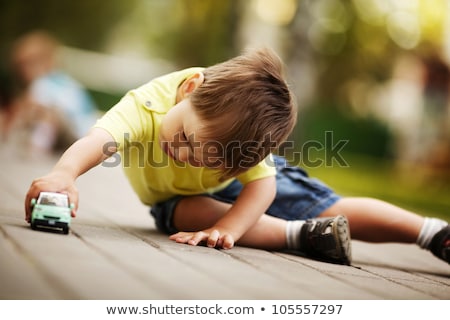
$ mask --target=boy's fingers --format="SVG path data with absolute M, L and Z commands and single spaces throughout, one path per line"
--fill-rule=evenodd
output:
M 187 242 L 188 244 L 196 246 L 199 242 L 203 241 L 208 239 L 208 234 L 205 234 L 207 233 L 200 231 L 202 232 L 196 232 L 191 239 Z
M 177 233 L 170 236 L 169 235 L 169 239 L 175 241 L 179 243 L 186 243 L 191 237 L 192 239 L 192 234 L 188 234 L 183 232 L 179 232 Z
M 225 249 L 231 249 L 234 245 L 234 240 L 232 236 L 228 234 L 221 236 L 219 230 L 214 230 L 210 233 L 202 231 L 193 233 L 187 232 L 179 232 L 175 234 L 169 236 L 169 239 L 177 242 L 178 243 L 183 243 L 195 246 L 200 242 L 205 241 L 208 247 L 221 247 Z
M 227 234 L 222 237 L 223 242 L 223 246 L 222 244 L 223 249 L 231 249 L 234 245 L 234 240 L 232 236 L 228 234 Z
M 24 206 L 25 204 L 25 220 L 28 222 L 30 222 L 31 212 L 31 207 L 30 209 L 31 203 L 31 199 L 27 194 L 25 201 Z
M 66 192 L 67 195 L 69 200 L 69 204 L 73 207 L 71 211 L 71 215 L 72 217 L 76 217 L 76 213 L 78 209 L 78 194 L 76 190 L 72 191 L 74 192 Z
M 207 240 L 207 246 L 210 247 L 216 247 L 220 234 L 218 230 L 213 230 L 210 234 Z
M 178 243 L 186 243 L 192 245 L 197 245 L 199 242 L 207 239 L 207 235 L 203 232 L 192 233 L 190 232 L 179 232 L 170 236 L 169 235 L 169 239 L 177 242 Z
M 171 240 L 175 240 L 179 237 L 179 233 L 176 233 L 169 236 L 170 241 Z
M 33 183 L 28 192 L 26 196 L 24 206 L 25 204 L 25 220 L 28 222 L 32 221 L 31 220 L 31 201 L 34 197 L 36 200 L 39 195 L 39 191 L 38 189 L 34 187 Z

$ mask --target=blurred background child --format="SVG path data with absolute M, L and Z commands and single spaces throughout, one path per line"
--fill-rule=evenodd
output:
M 84 87 L 69 75 L 58 69 L 58 52 L 59 42 L 47 32 L 38 30 L 30 32 L 18 38 L 14 44 L 11 51 L 12 68 L 15 74 L 22 106 L 17 108 L 13 118 L 22 117 L 22 126 L 18 126 L 18 129 L 26 129 L 29 133 L 27 143 L 32 153 L 44 153 L 61 150 L 66 148 L 77 139 L 84 135 L 95 122 L 97 117 L 97 108 L 93 101 Z M 17 118 L 9 120 L 18 124 Z

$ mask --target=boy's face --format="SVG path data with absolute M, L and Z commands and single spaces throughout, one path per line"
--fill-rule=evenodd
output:
M 205 152 L 211 149 L 208 144 L 201 140 L 201 133 L 205 126 L 203 122 L 196 114 L 191 104 L 189 99 L 183 99 L 171 109 L 165 116 L 162 121 L 159 134 L 160 146 L 164 152 L 174 159 L 183 162 L 188 162 L 190 165 L 198 167 L 219 167 L 213 164 L 218 163 L 219 157 L 212 152 Z

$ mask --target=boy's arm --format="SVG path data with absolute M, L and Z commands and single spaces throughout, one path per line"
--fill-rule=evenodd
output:
M 30 203 L 32 198 L 37 198 L 40 192 L 45 191 L 66 193 L 69 197 L 70 202 L 74 203 L 75 207 L 72 212 L 73 217 L 78 207 L 78 192 L 75 186 L 75 182 L 76 178 L 101 162 L 117 151 L 116 144 L 113 138 L 107 131 L 98 128 L 94 128 L 84 137 L 78 140 L 66 150 L 50 173 L 33 181 L 26 196 L 25 203 L 25 217 L 26 221 L 30 222 L 31 214 Z
M 242 190 L 236 201 L 226 214 L 211 228 L 197 232 L 180 232 L 171 236 L 170 239 L 174 240 L 181 243 L 187 243 L 192 245 L 196 245 L 202 241 L 206 241 L 208 246 L 213 247 L 218 246 L 227 249 L 232 248 L 235 242 L 239 240 L 257 221 L 266 211 L 274 199 L 276 192 L 276 188 L 275 177 L 271 176 L 253 181 L 246 184 Z

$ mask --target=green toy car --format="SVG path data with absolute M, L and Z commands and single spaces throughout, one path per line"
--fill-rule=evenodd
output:
M 69 200 L 67 194 L 48 192 L 41 192 L 37 200 L 33 198 L 31 201 L 32 212 L 31 221 L 31 227 L 34 231 L 41 227 L 47 229 L 62 230 L 63 234 L 68 234 L 71 218 L 71 211 L 74 207 L 73 204 L 69 204 Z

